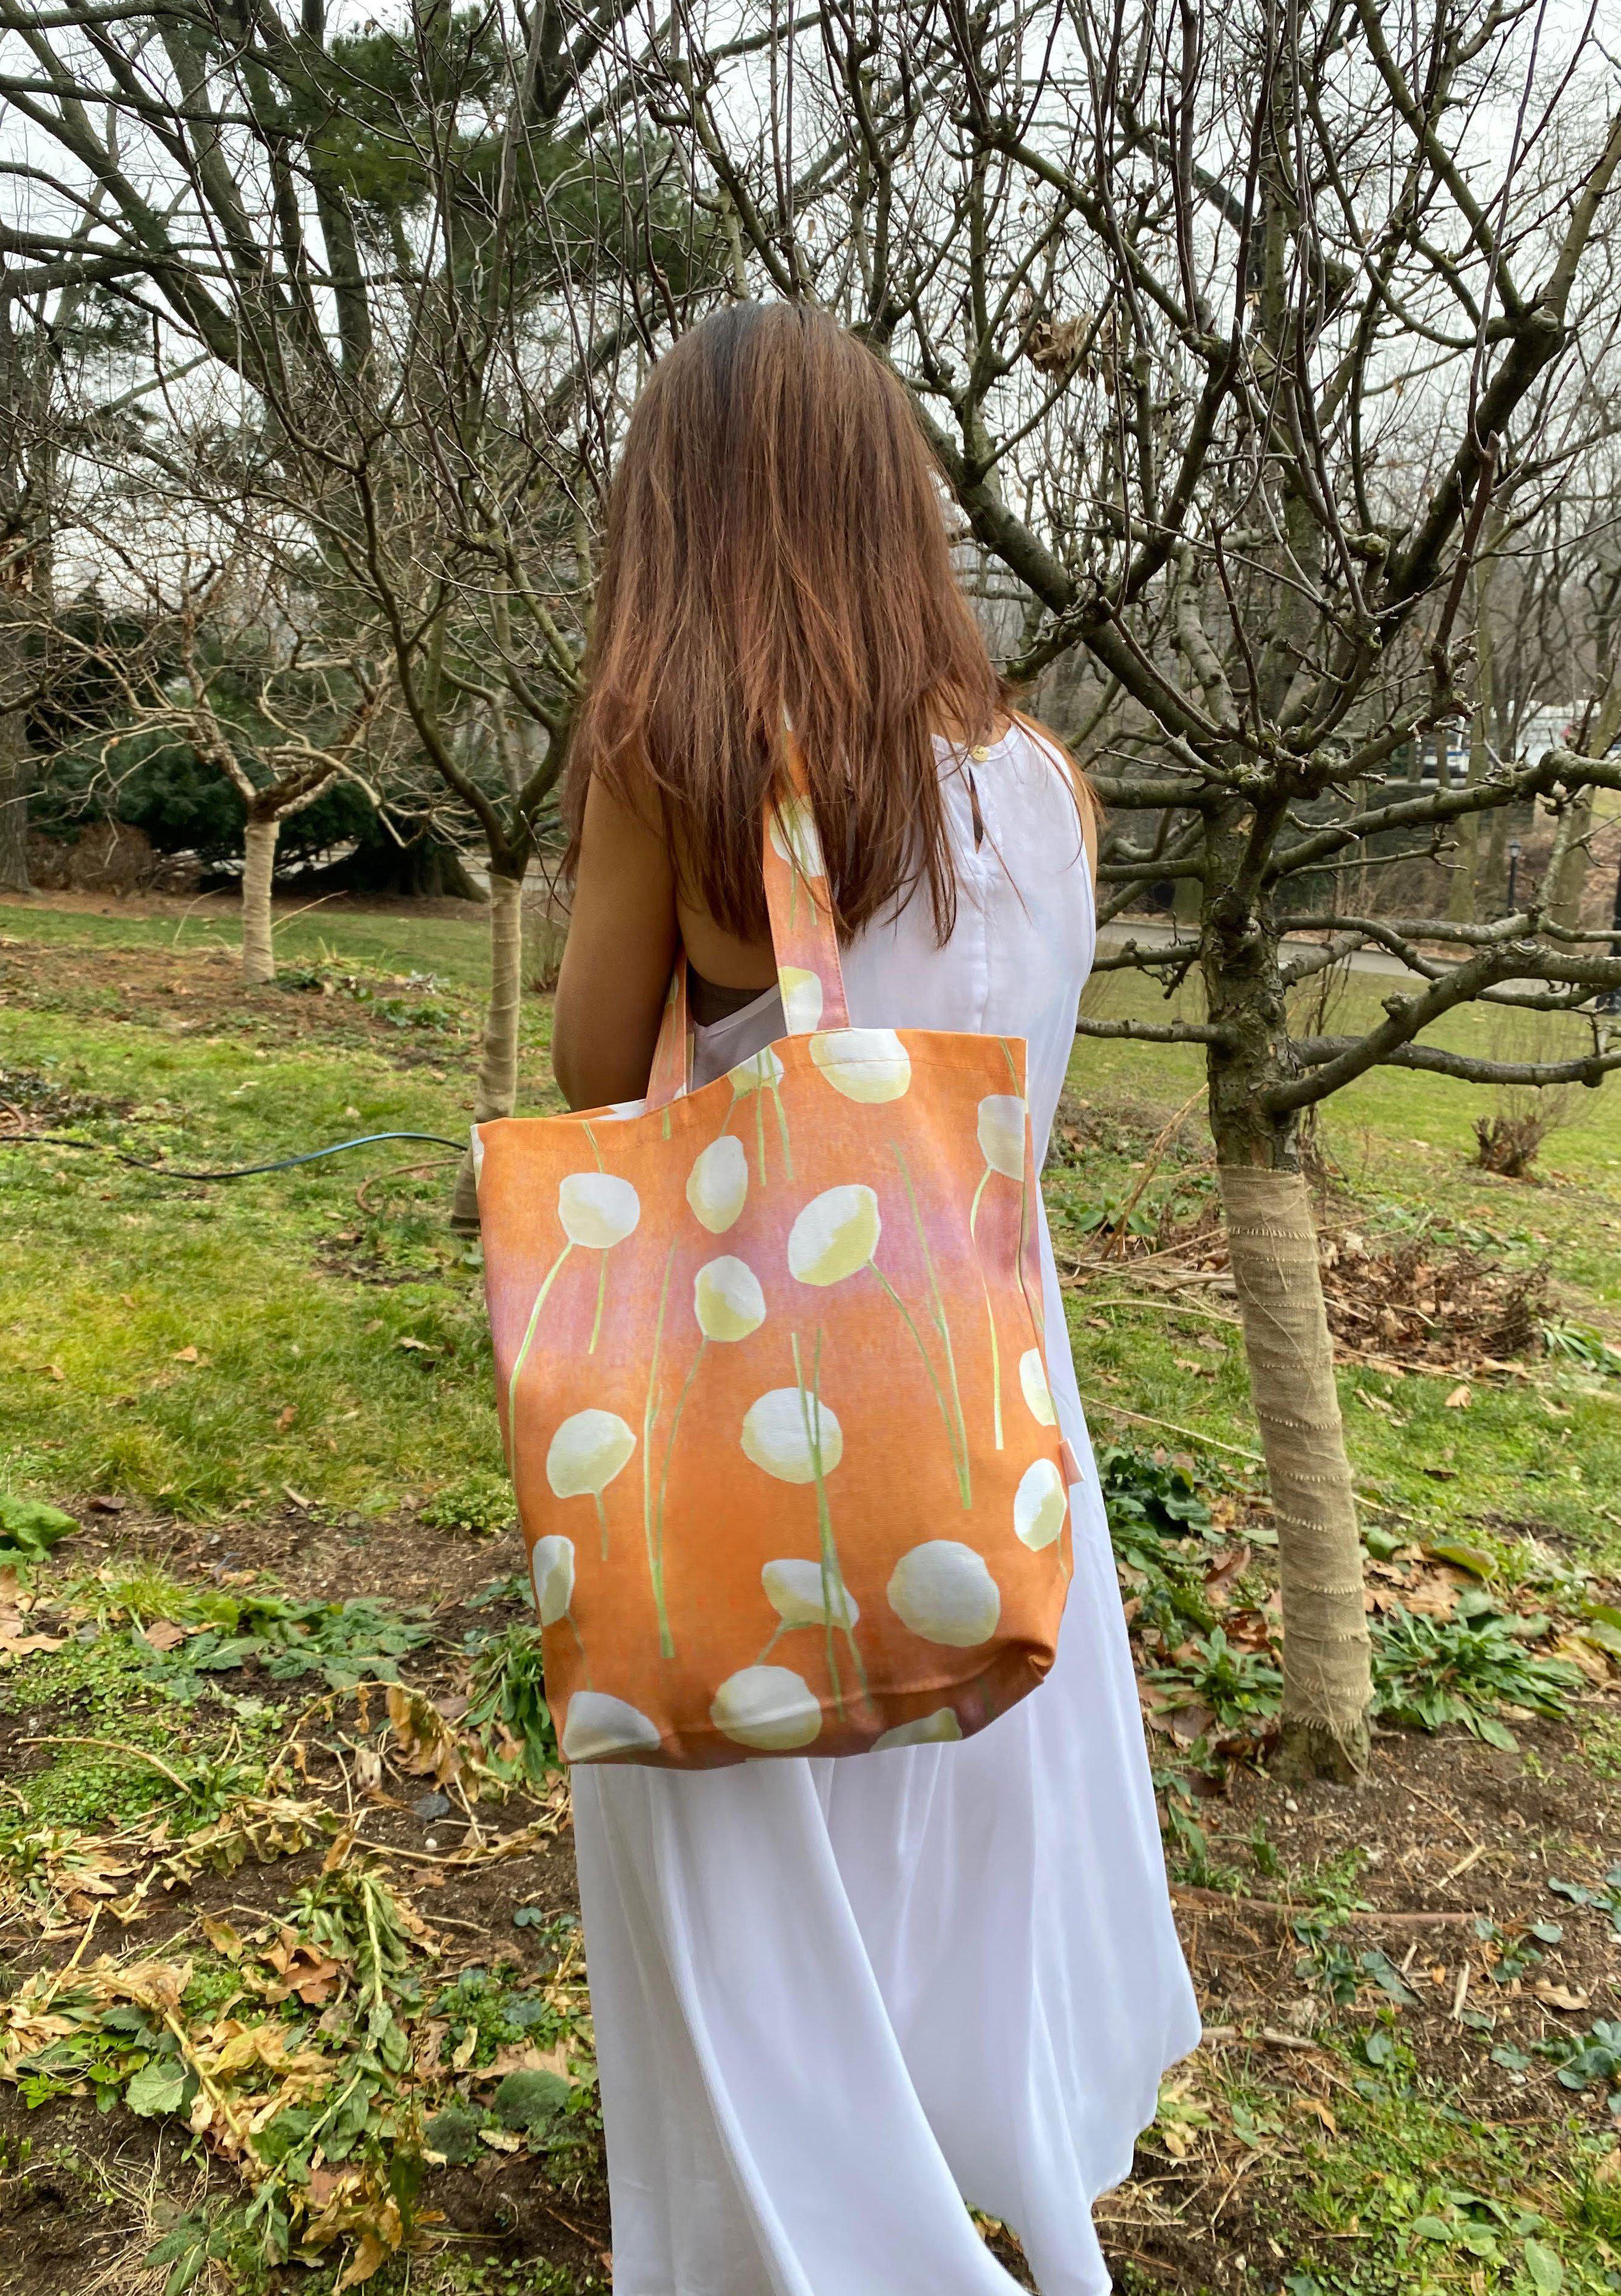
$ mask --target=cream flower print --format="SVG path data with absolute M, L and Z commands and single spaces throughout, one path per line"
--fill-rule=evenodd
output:
M 640 1217 L 640 1201 L 635 1187 L 628 1181 L 600 1169 L 567 1175 L 558 1187 L 558 1214 L 566 1240 L 539 1288 L 508 1380 L 508 1445 L 516 1444 L 516 1394 L 547 1299 L 571 1253 L 579 1247 L 601 1252 L 595 1312 L 587 1353 L 594 1352 L 599 1338 L 605 1295 L 606 1252 L 637 1229 Z M 597 1144 L 588 1125 L 581 1128 L 595 1152 Z
M 882 1228 L 876 1191 L 863 1184 L 847 1184 L 822 1192 L 803 1207 L 794 1222 L 788 1239 L 787 1256 L 790 1272 L 799 1282 L 823 1288 L 844 1280 L 871 1263 Z
M 787 1668 L 757 1664 L 736 1671 L 720 1685 L 711 1705 L 711 1718 L 718 1730 L 738 1743 L 766 1752 L 789 1751 L 808 1745 L 819 1734 L 822 1718 L 819 1704 L 802 1678 Z
M 727 1074 L 736 1099 L 762 1090 L 771 1091 L 780 1085 L 785 1072 L 781 1061 L 773 1050 L 769 1046 L 730 1069 Z
M 577 1690 L 570 1700 L 560 1747 L 565 1759 L 571 1762 L 601 1761 L 618 1756 L 657 1752 L 662 1742 L 657 1725 L 631 1704 L 616 1697 L 590 1689 Z
M 843 1441 L 841 1425 L 829 1406 L 812 1398 L 808 1408 L 801 1387 L 786 1387 L 767 1391 L 752 1405 L 744 1418 L 741 1442 L 745 1456 L 775 1479 L 794 1484 L 809 1484 L 836 1468 L 843 1457 Z
M 954 1709 L 946 1706 L 930 1714 L 895 1726 L 885 1732 L 875 1741 L 871 1751 L 885 1751 L 923 1744 L 960 1742 L 964 1734 Z
M 778 1631 L 834 1624 L 845 1628 L 853 1628 L 860 1616 L 859 1606 L 842 1586 L 831 1589 L 825 1581 L 822 1563 L 815 1560 L 785 1558 L 768 1562 L 761 1570 L 762 1588 L 782 1623 Z
M 911 1082 L 911 1061 L 898 1034 L 892 1029 L 848 1028 L 813 1035 L 810 1049 L 813 1063 L 830 1086 L 852 1102 L 877 1104 L 894 1101 L 905 1095 Z
M 694 1278 L 695 1314 L 704 1341 L 736 1343 L 752 1335 L 765 1319 L 766 1304 L 762 1289 L 753 1269 L 742 1259 L 724 1255 L 705 1264 Z
M 583 1172 L 567 1176 L 559 1185 L 558 1215 L 571 1243 L 605 1252 L 636 1230 L 641 1214 L 638 1194 L 630 1181 L 603 1172 Z
M 569 1241 L 564 1251 L 576 1245 L 600 1252 L 596 1308 L 587 1353 L 595 1351 L 600 1333 L 605 1294 L 607 1252 L 630 1234 L 640 1222 L 640 1203 L 637 1191 L 629 1181 L 600 1170 L 567 1176 L 559 1185 L 558 1214 Z
M 818 1620 L 823 1627 L 825 1656 L 835 1709 L 842 1720 L 846 1713 L 836 1636 L 842 1634 L 863 1693 L 867 1674 L 852 1632 L 860 1612 L 848 1593 L 834 1533 L 827 1483 L 843 1456 L 843 1436 L 835 1415 L 820 1396 L 821 1334 L 819 1329 L 808 1382 L 797 1332 L 790 1336 L 795 1386 L 767 1391 L 746 1412 L 740 1439 L 746 1457 L 778 1480 L 814 1486 L 819 1561 L 813 1568 L 818 1576 Z M 792 1562 L 767 1565 L 761 1581 L 781 1622 L 761 1655 L 762 1660 L 788 1623 L 777 1595 L 792 1591 Z
M 1028 1408 L 1040 1424 L 1049 1428 L 1057 1424 L 1057 1414 L 1040 1348 L 1031 1348 L 1021 1356 L 1018 1369 L 1021 1390 Z
M 748 1191 L 747 1157 L 741 1140 L 724 1133 L 702 1150 L 695 1160 L 686 1187 L 687 1202 L 702 1226 L 712 1234 L 723 1234 L 734 1225 L 744 1209 Z
M 636 1439 L 629 1426 L 615 1414 L 590 1407 L 567 1417 L 556 1429 L 547 1452 L 546 1472 L 552 1491 L 560 1498 L 588 1495 L 593 1497 L 601 1529 L 602 1553 L 606 1556 L 608 1530 L 603 1493 L 627 1464 L 635 1449 Z
M 786 1024 L 790 1034 L 803 1035 L 815 1031 L 820 1023 L 824 1003 L 824 990 L 819 973 L 799 966 L 784 965 L 778 968 L 778 983 Z
M 977 1250 L 977 1218 L 984 1192 L 994 1173 L 1016 1181 L 1020 1188 L 1021 1252 L 1025 1207 L 1025 1144 L 1028 1106 L 1020 1094 L 988 1095 L 979 1102 L 976 1122 L 978 1144 L 985 1163 L 972 1201 L 969 1217 L 970 1239 Z M 981 1267 L 992 1363 L 994 1445 L 999 1451 L 1004 1447 L 1000 1354 L 991 1284 L 982 1261 Z M 1013 1066 L 1004 1040 L 1003 1050 Z
M 983 1558 L 965 1543 L 948 1540 L 932 1540 L 909 1550 L 897 1564 L 886 1588 L 889 1604 L 908 1629 L 931 1643 L 957 1647 L 975 1647 L 988 1641 L 996 1629 L 1000 1611 L 1000 1590 Z
M 575 1575 L 575 1551 L 572 1540 L 561 1535 L 550 1535 L 536 1542 L 530 1559 L 537 1606 L 542 1626 L 555 1625 L 569 1613 L 572 1602 Z
M 1009 1094 L 987 1095 L 979 1103 L 976 1128 L 980 1150 L 991 1169 L 1016 1181 L 1024 1179 L 1026 1103 L 1022 1096 Z
M 1033 1464 L 1021 1479 L 1014 1502 L 1014 1529 L 1024 1546 L 1039 1552 L 1058 1538 L 1067 1513 L 1067 1493 L 1057 1465 L 1051 1460 L 1041 1459 Z
M 758 1177 L 762 1185 L 766 1180 L 764 1101 L 768 1095 L 772 1103 L 782 1148 L 786 1174 L 791 1183 L 793 1171 L 790 1141 L 780 1087 L 785 1072 L 782 1061 L 769 1046 L 727 1072 L 733 1089 L 733 1115 L 743 1100 L 754 1099 L 754 1124 Z

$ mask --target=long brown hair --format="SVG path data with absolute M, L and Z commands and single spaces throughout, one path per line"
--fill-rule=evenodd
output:
M 990 740 L 1008 713 L 1002 687 L 952 569 L 936 469 L 901 385 L 876 357 L 826 315 L 793 305 L 740 302 L 710 316 L 656 365 L 634 409 L 611 493 L 584 700 L 572 741 L 566 808 L 575 846 L 592 776 L 630 804 L 659 803 L 687 895 L 740 938 L 761 939 L 767 928 L 759 854 L 763 802 L 781 770 L 786 717 L 805 754 L 840 931 L 848 936 L 926 883 L 942 940 L 955 920 L 955 881 L 932 738 L 941 732 L 968 745 Z

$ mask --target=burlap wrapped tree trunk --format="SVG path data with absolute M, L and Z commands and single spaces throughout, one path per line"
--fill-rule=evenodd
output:
M 276 979 L 271 901 L 275 861 L 280 825 L 279 817 L 259 818 L 250 816 L 244 826 L 244 859 L 242 886 L 242 966 L 243 981 L 251 985 L 267 984 Z
M 473 1121 L 484 1122 L 512 1114 L 516 1102 L 519 1028 L 522 994 L 523 949 L 523 881 L 492 873 L 490 880 L 491 980 L 481 1044 Z M 479 1225 L 475 1173 L 470 1147 L 458 1171 L 451 1212 L 451 1227 L 460 1233 L 476 1233 Z
M 1315 1226 L 1305 1183 L 1297 1171 L 1225 1167 L 1219 1177 L 1254 1402 L 1266 1459 L 1278 1532 L 1284 1656 L 1283 1764 L 1294 1773 L 1354 1779 L 1366 1766 L 1369 1744 L 1370 1643 L 1363 1606 L 1362 1548 L 1321 1288 Z

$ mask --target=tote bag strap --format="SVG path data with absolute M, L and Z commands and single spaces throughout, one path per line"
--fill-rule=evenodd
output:
M 802 750 L 790 732 L 786 740 L 786 790 L 774 792 L 765 806 L 762 867 L 772 940 L 787 1032 L 793 1036 L 848 1026 L 848 1013 L 830 891 Z M 691 1086 L 693 1038 L 688 1012 L 687 961 L 684 950 L 677 957 L 650 1074 L 646 1106 L 661 1108 Z

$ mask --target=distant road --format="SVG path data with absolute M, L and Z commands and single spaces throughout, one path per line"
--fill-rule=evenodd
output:
M 1131 922 L 1128 925 L 1106 925 L 1098 935 L 1098 948 L 1123 948 L 1126 941 L 1136 941 L 1140 948 L 1169 948 L 1177 939 L 1187 939 L 1187 934 L 1179 934 L 1173 926 Z M 1389 948 L 1357 948 L 1349 963 L 1354 973 L 1400 973 L 1403 980 L 1420 980 L 1425 978 L 1389 953 Z M 1318 948 L 1318 941 L 1300 939 L 1285 943 L 1286 948 Z
M 1128 941 L 1134 941 L 1141 947 L 1156 949 L 1171 946 L 1181 938 L 1173 927 L 1157 922 L 1134 922 L 1104 926 L 1098 936 L 1100 947 L 1116 951 Z M 1358 949 L 1349 957 L 1349 968 L 1355 972 L 1391 976 L 1415 981 L 1424 978 L 1384 948 Z M 1285 948 L 1304 952 L 1321 945 L 1308 937 L 1288 940 Z M 1538 984 L 1504 982 L 1502 986 Z

